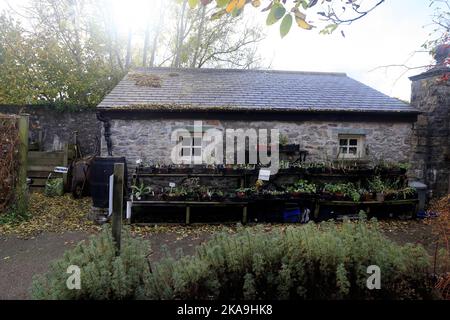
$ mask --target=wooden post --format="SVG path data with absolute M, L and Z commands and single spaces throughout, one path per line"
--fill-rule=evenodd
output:
M 28 160 L 28 151 L 29 129 L 29 115 L 25 114 L 21 114 L 18 121 L 19 137 L 20 142 L 19 149 L 19 164 L 20 162 L 18 177 L 17 193 L 18 207 L 22 210 L 26 210 L 28 206 L 28 193 L 27 182 Z
M 317 200 L 315 203 L 314 217 L 315 219 L 319 218 L 320 210 L 320 200 Z
M 242 221 L 244 225 L 247 224 L 248 220 L 248 210 L 246 204 L 243 208 L 243 217 Z
M 124 164 L 114 164 L 114 175 L 113 196 L 112 231 L 112 236 L 115 243 L 116 249 L 116 255 L 118 256 L 120 255 L 121 243 L 122 220 L 123 218 L 123 202 L 124 180 Z
M 190 223 L 191 210 L 189 209 L 191 209 L 190 206 L 187 206 L 186 209 L 186 225 L 189 225 Z

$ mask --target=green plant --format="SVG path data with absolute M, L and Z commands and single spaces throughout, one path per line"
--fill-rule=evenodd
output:
M 289 139 L 286 135 L 280 134 L 279 139 L 279 144 L 283 146 L 287 145 L 289 143 Z
M 44 191 L 45 195 L 49 197 L 62 196 L 64 193 L 64 183 L 63 178 L 51 178 L 51 174 L 46 182 Z
M 374 179 L 368 181 L 369 188 L 372 192 L 379 193 L 383 193 L 389 188 L 385 182 L 379 177 L 381 176 L 377 176 L 373 178 Z
M 323 187 L 323 191 L 326 192 L 334 194 L 340 194 L 351 198 L 353 202 L 357 202 L 361 200 L 361 195 L 359 191 L 353 183 L 349 182 L 347 183 L 343 183 L 333 184 L 329 183 L 327 184 Z
M 406 171 L 410 169 L 411 165 L 408 163 L 398 163 L 397 166 L 399 169 L 404 170 Z
M 252 188 L 240 188 L 236 189 L 236 193 L 240 194 L 244 194 L 248 196 L 254 194 L 256 192 L 256 188 L 254 187 L 250 187 Z
M 416 195 L 416 190 L 414 188 L 410 187 L 406 187 L 406 188 L 399 190 L 398 193 L 402 199 L 407 199 L 415 195 Z
M 273 197 L 277 197 L 284 196 L 286 194 L 285 191 L 271 190 L 263 190 L 262 193 L 263 195 L 267 195 Z
M 120 257 L 115 255 L 115 249 L 110 228 L 106 227 L 100 235 L 91 238 L 90 242 L 83 242 L 65 253 L 63 258 L 52 263 L 47 273 L 34 278 L 31 292 L 33 299 L 58 300 L 85 300 L 132 299 L 137 298 L 143 288 L 144 280 L 148 278 L 150 274 L 147 258 L 149 247 L 147 242 L 141 239 L 133 239 L 127 228 L 123 231 Z M 68 290 L 66 283 L 69 276 L 66 272 L 71 265 L 80 267 L 81 290 Z
M 142 181 L 140 185 L 135 185 L 131 186 L 132 191 L 132 195 L 138 200 L 139 200 L 143 199 L 141 198 L 152 193 L 152 188 L 148 186 L 145 186 L 143 182 Z
M 201 195 L 197 192 L 188 191 L 185 187 L 178 187 L 174 188 L 170 188 L 165 194 L 168 198 L 183 198 L 188 197 L 193 199 L 197 199 Z
M 309 183 L 308 181 L 304 180 L 299 180 L 292 186 L 287 189 L 289 193 L 301 193 L 312 194 L 316 193 L 317 189 L 315 184 L 313 183 Z
M 31 214 L 30 214 L 26 205 L 25 206 L 19 202 L 16 202 L 11 205 L 6 211 L 6 212 L 0 215 L 0 224 L 17 224 L 28 220 L 31 218 Z
M 145 286 L 146 297 L 152 299 L 209 299 L 229 300 L 318 299 L 427 299 L 436 297 L 429 272 L 430 258 L 422 247 L 410 245 L 402 247 L 386 239 L 378 229 L 375 222 L 368 223 L 362 220 L 357 222 L 346 221 L 339 226 L 329 222 L 319 225 L 310 224 L 300 228 L 289 227 L 283 232 L 276 230 L 267 232 L 259 228 L 251 230 L 239 230 L 234 236 L 226 233 L 215 236 L 212 240 L 198 248 L 195 256 L 186 256 L 177 261 L 170 256 L 153 266 L 153 272 L 147 279 Z M 366 284 L 368 277 L 367 268 L 372 265 L 378 265 L 382 271 L 382 285 L 380 290 L 368 290 Z

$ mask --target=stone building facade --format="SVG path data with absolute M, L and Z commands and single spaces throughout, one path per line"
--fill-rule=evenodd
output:
M 170 164 L 170 153 L 175 144 L 171 139 L 171 134 L 176 128 L 193 126 L 194 121 L 202 120 L 205 125 L 221 130 L 232 129 L 265 129 L 278 128 L 290 143 L 300 144 L 301 148 L 309 152 L 308 161 L 329 161 L 339 158 L 343 143 L 353 143 L 357 138 L 358 160 L 367 160 L 375 164 L 379 162 L 408 162 L 412 166 L 409 175 L 411 179 L 420 181 L 428 185 L 435 195 L 442 195 L 450 192 L 450 158 L 449 109 L 450 105 L 449 68 L 440 66 L 412 78 L 412 96 L 410 104 L 391 98 L 348 77 L 344 74 L 299 72 L 267 71 L 167 69 L 163 68 L 141 69 L 135 71 L 140 77 L 125 77 L 97 108 L 103 123 L 102 156 L 125 156 L 131 168 L 135 166 L 137 160 Z M 151 85 L 143 85 L 134 80 L 151 77 Z
M 385 162 L 408 162 L 411 155 L 411 135 L 413 124 L 410 119 L 396 120 L 372 120 L 368 119 L 357 122 L 336 121 L 331 119 L 327 121 L 277 120 L 242 120 L 243 115 L 234 119 L 220 120 L 222 116 L 218 115 L 216 119 L 205 120 L 200 116 L 194 119 L 168 119 L 163 117 L 156 119 L 114 119 L 110 119 L 111 129 L 112 151 L 113 156 L 126 156 L 129 167 L 134 168 L 137 160 L 150 161 L 154 163 L 171 164 L 171 153 L 177 142 L 170 141 L 172 134 L 176 129 L 193 127 L 194 121 L 200 121 L 209 128 L 216 128 L 223 132 L 227 129 L 269 129 L 278 129 L 281 135 L 287 137 L 289 143 L 299 144 L 302 150 L 308 151 L 307 161 L 324 162 L 330 162 L 339 158 L 340 138 L 344 136 L 362 137 L 363 141 L 364 154 L 356 160 L 368 160 L 374 163 Z M 102 155 L 107 157 L 108 153 L 106 143 L 102 142 Z
M 411 105 L 417 108 L 420 112 L 417 122 L 414 126 L 411 140 L 413 153 L 410 161 L 413 167 L 411 173 L 413 178 L 423 182 L 433 191 L 435 196 L 441 196 L 450 193 L 450 83 L 447 77 L 450 73 L 450 68 L 440 66 L 419 75 L 410 78 L 412 81 L 412 90 Z

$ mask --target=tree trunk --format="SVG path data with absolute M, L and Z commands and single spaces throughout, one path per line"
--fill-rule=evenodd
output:
M 197 38 L 197 42 L 196 40 L 194 55 L 191 63 L 191 67 L 194 68 L 196 67 L 199 53 L 202 42 L 202 38 L 205 26 L 206 8 L 206 6 L 203 6 L 201 10 L 201 21 L 198 29 Z
M 153 38 L 151 54 L 150 61 L 150 67 L 154 67 L 159 37 L 159 36 L 163 29 L 165 12 L 165 7 L 163 3 L 161 2 L 160 8 L 161 7 L 160 15 L 157 27 Z
M 132 31 L 131 26 L 128 33 L 127 54 L 126 52 L 126 62 L 125 66 L 126 70 L 128 70 L 131 64 L 131 60 L 132 46 Z
M 177 29 L 177 35 L 176 52 L 174 61 L 173 65 L 176 69 L 180 67 L 180 59 L 182 47 L 182 44 L 185 30 L 184 29 L 184 22 L 186 10 L 187 0 L 184 0 L 183 3 L 181 11 L 181 17 L 180 17 Z
M 150 21 L 148 21 L 147 24 L 145 33 L 145 37 L 143 51 L 143 58 L 142 65 L 143 67 L 147 67 L 148 48 L 149 44 L 150 32 Z

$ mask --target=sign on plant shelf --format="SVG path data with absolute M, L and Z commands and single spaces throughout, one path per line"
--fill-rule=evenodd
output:
M 270 170 L 265 169 L 261 169 L 259 172 L 259 178 L 257 179 L 264 181 L 268 181 L 270 180 L 271 172 Z

